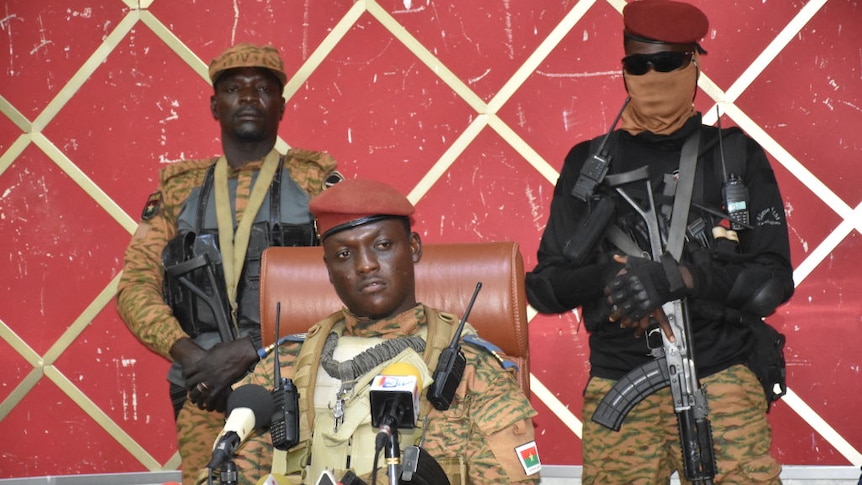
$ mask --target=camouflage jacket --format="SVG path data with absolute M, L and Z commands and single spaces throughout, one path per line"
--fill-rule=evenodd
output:
M 423 449 L 440 462 L 464 461 L 468 483 L 523 484 L 539 482 L 539 473 L 527 474 L 515 449 L 534 442 L 534 429 L 531 418 L 536 415 L 527 396 L 520 389 L 512 371 L 503 369 L 498 361 L 486 350 L 467 345 L 461 345 L 467 361 L 466 369 L 451 406 L 447 411 L 438 411 L 428 404 L 423 391 L 419 409 L 429 410 Z M 414 334 L 429 325 L 428 313 L 438 314 L 436 325 L 457 325 L 458 321 L 454 316 L 439 311 L 427 312 L 422 304 L 391 319 L 374 322 L 361 321 L 345 309 L 340 313 L 345 326 L 343 336 L 396 338 Z M 241 446 L 234 461 L 241 472 L 239 484 L 252 485 L 271 471 L 273 450 L 269 433 L 262 433 L 251 438 Z M 271 354 L 257 365 L 254 371 L 236 385 L 259 384 L 270 390 L 273 386 L 274 358 Z M 280 360 L 283 377 L 294 377 L 295 365 L 303 344 L 294 342 L 281 347 Z M 316 324 L 309 331 L 310 336 L 319 330 Z M 426 416 L 421 413 L 417 422 L 423 422 Z
M 164 271 L 162 263 L 162 253 L 167 243 L 177 235 L 177 221 L 191 192 L 202 184 L 208 168 L 216 162 L 218 158 L 179 161 L 162 169 L 158 189 L 150 198 L 144 211 L 144 217 L 125 252 L 123 274 L 119 284 L 117 297 L 118 311 L 130 330 L 149 348 L 170 360 L 169 351 L 177 340 L 188 337 L 162 298 Z M 320 193 L 323 189 L 328 176 L 335 171 L 336 161 L 326 153 L 292 149 L 284 157 L 284 166 L 294 181 L 312 197 Z M 238 169 L 230 171 L 230 177 L 238 179 L 238 184 L 249 186 L 262 164 L 262 160 L 247 163 Z

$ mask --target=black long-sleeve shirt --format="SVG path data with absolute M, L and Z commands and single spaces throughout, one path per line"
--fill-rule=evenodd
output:
M 764 312 L 751 303 L 754 297 L 770 300 L 769 311 L 792 295 L 793 287 L 787 226 L 782 200 L 773 172 L 761 147 L 736 129 L 726 129 L 722 135 L 725 157 L 745 156 L 744 164 L 734 160 L 726 162 L 727 169 L 745 170 L 741 177 L 748 190 L 751 228 L 738 231 L 739 247 L 730 253 L 720 251 L 717 244 L 705 248 L 689 239 L 680 261 L 693 273 L 694 285 L 688 303 L 699 376 L 705 376 L 745 361 L 750 345 L 750 322 Z M 603 289 L 622 267 L 611 259 L 613 252 L 622 253 L 606 240 L 600 242 L 585 264 L 575 265 L 563 254 L 566 243 L 574 237 L 590 213 L 591 205 L 570 195 L 582 167 L 597 144 L 586 141 L 574 146 L 567 156 L 555 189 L 549 217 L 538 252 L 538 264 L 526 277 L 528 300 L 541 313 L 557 313 L 581 307 L 586 328 L 590 333 L 591 375 L 616 379 L 652 359 L 644 339 L 633 338 L 633 329 L 623 329 L 608 320 L 609 310 Z M 718 129 L 701 125 L 701 118 L 698 114 L 672 135 L 657 135 L 647 132 L 634 136 L 619 130 L 610 139 L 610 174 L 623 173 L 648 165 L 656 204 L 672 204 L 672 200 L 661 197 L 665 175 L 678 171 L 682 146 L 687 136 L 695 130 L 701 130 L 698 166 L 688 221 L 703 218 L 707 232 L 722 219 L 700 207 L 721 211 L 724 170 L 718 150 Z M 615 224 L 623 229 L 649 254 L 648 240 L 638 228 L 640 216 L 610 189 L 602 186 L 601 191 L 616 200 Z M 633 182 L 622 187 L 636 200 L 645 203 L 647 191 L 644 182 Z

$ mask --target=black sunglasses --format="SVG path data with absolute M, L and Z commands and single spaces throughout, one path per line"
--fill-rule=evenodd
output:
M 651 68 L 657 72 L 666 73 L 688 65 L 693 57 L 694 52 L 672 51 L 666 51 L 653 54 L 635 54 L 627 56 L 622 59 L 623 68 L 628 74 L 635 75 L 642 75 L 647 73 Z

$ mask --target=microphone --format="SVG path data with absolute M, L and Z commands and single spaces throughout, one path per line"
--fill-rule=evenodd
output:
M 478 282 L 450 345 L 441 352 L 436 369 L 433 376 L 434 380 L 427 392 L 427 398 L 436 409 L 443 411 L 448 410 L 454 397 L 466 367 L 466 358 L 461 350 L 459 342 L 467 318 L 483 283 Z
M 229 395 L 227 402 L 227 411 L 228 417 L 223 430 L 215 440 L 212 457 L 207 467 L 211 469 L 217 469 L 232 458 L 236 449 L 257 428 L 264 428 L 269 425 L 274 409 L 272 397 L 269 392 L 261 386 L 254 384 L 249 384 L 238 387 Z
M 381 374 L 376 376 L 372 382 L 370 389 L 370 394 L 372 421 L 372 426 L 377 428 L 388 427 L 393 428 L 414 429 L 419 410 L 419 391 L 422 387 L 421 376 L 419 372 L 413 365 L 402 362 L 397 362 L 386 367 Z
M 338 483 L 344 485 L 367 485 L 367 483 L 358 477 L 352 470 L 348 470 Z
M 372 382 L 370 392 L 372 426 L 379 428 L 375 446 L 374 478 L 376 479 L 377 459 L 380 448 L 385 447 L 385 455 L 388 466 L 389 483 L 398 485 L 400 454 L 397 429 L 414 429 L 419 410 L 419 391 L 422 387 L 421 374 L 413 365 L 405 362 L 396 362 L 386 367 Z
M 270 431 L 273 447 L 279 450 L 285 451 L 299 444 L 299 397 L 296 387 L 291 379 L 281 377 L 279 353 L 280 309 L 282 304 L 278 301 L 276 306 L 275 329 L 274 366 L 274 380 L 275 386 L 271 393 L 274 406 Z

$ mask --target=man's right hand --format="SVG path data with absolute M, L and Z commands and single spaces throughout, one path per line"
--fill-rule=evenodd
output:
M 177 342 L 171 350 L 173 358 L 182 365 L 190 400 L 200 408 L 209 411 L 225 411 L 227 398 L 231 391 L 231 385 L 242 377 L 258 359 L 257 351 L 249 338 L 241 338 L 230 342 L 217 344 L 208 351 L 201 348 L 190 339 L 183 339 Z

